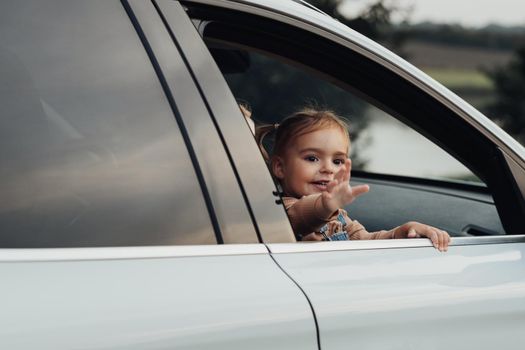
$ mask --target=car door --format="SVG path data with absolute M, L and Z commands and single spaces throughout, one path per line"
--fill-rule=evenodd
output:
M 261 244 L 251 214 L 219 134 L 185 62 L 152 1 L 4 1 L 0 5 L 0 104 L 0 153 L 2 168 L 0 172 L 0 267 L 2 311 L 0 318 L 0 347 L 4 349 L 167 349 L 210 349 L 251 348 L 312 349 L 318 347 L 312 310 L 302 291 L 275 263 L 265 246 Z
M 385 222 L 385 215 L 402 219 L 411 213 L 421 215 L 425 209 L 440 227 L 447 227 L 454 236 L 448 253 L 438 253 L 426 239 L 316 243 L 312 244 L 281 243 L 261 230 L 261 235 L 276 261 L 306 293 L 315 312 L 321 349 L 338 349 L 352 347 L 369 349 L 394 348 L 464 349 L 469 348 L 491 349 L 495 347 L 521 348 L 525 342 L 521 330 L 525 324 L 523 191 L 524 150 L 487 119 L 416 69 L 379 46 L 368 41 L 327 17 L 293 2 L 250 1 L 228 2 L 208 0 L 183 1 L 196 27 L 187 56 L 204 95 L 223 134 L 239 173 L 248 172 L 243 165 L 264 160 L 255 150 L 246 160 L 239 152 L 237 139 L 228 135 L 233 127 L 237 137 L 241 133 L 251 136 L 237 107 L 234 97 L 209 51 L 216 47 L 241 50 L 241 65 L 250 61 L 243 58 L 246 52 L 261 52 L 319 75 L 361 96 L 422 133 L 467 167 L 485 183 L 482 187 L 466 184 L 359 172 L 359 181 L 374 180 L 387 188 L 383 193 L 383 200 L 392 205 L 375 209 L 369 202 L 363 209 L 371 224 Z M 269 173 L 262 171 L 249 179 L 241 178 L 247 192 L 258 183 L 268 181 Z M 397 204 L 395 198 L 414 195 L 417 201 Z M 253 138 L 248 138 L 242 149 L 255 149 Z M 196 57 L 208 59 L 208 64 L 191 65 Z M 468 230 L 486 219 L 491 230 L 481 224 L 480 230 Z M 238 126 L 223 122 L 237 114 Z M 167 16 L 167 25 L 174 27 L 180 24 Z M 452 203 L 461 215 L 450 216 Z M 215 54 L 215 60 L 224 71 L 228 69 Z M 275 205 L 269 198 L 265 204 L 269 208 Z M 270 193 L 259 192 L 262 197 L 270 197 Z M 183 49 L 190 44 L 181 42 Z

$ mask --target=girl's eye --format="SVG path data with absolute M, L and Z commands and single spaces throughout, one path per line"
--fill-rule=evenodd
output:
M 313 162 L 318 161 L 318 158 L 314 156 L 308 156 L 304 158 L 306 159 L 304 160 L 310 161 L 308 162 Z
M 336 159 L 332 162 L 334 162 L 334 164 L 339 165 L 343 165 L 345 162 L 345 160 L 343 159 Z

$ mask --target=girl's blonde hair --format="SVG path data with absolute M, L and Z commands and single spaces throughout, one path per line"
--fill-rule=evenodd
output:
M 320 110 L 313 108 L 305 108 L 287 117 L 280 124 L 257 126 L 255 136 L 257 141 L 265 159 L 271 163 L 271 157 L 264 147 L 263 142 L 266 135 L 275 130 L 275 139 L 272 151 L 272 156 L 282 156 L 287 148 L 292 142 L 296 138 L 305 134 L 319 130 L 335 127 L 340 129 L 346 136 L 350 144 L 348 128 L 348 121 L 329 110 Z

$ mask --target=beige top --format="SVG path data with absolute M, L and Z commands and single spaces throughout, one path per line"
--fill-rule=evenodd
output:
M 323 206 L 321 199 L 321 193 L 305 196 L 299 199 L 292 197 L 283 197 L 283 202 L 296 237 L 300 240 L 304 237 L 312 233 L 320 234 L 319 230 L 328 223 L 338 223 L 337 216 L 342 214 L 347 224 L 341 229 L 346 231 L 350 240 L 391 239 L 393 230 L 389 231 L 384 230 L 375 232 L 369 232 L 356 220 L 351 220 L 344 209 L 339 209 L 332 213 L 327 217 L 323 217 L 327 211 Z M 328 232 L 327 235 L 330 236 L 334 232 Z

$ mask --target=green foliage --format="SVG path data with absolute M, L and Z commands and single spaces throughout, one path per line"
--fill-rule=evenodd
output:
M 474 69 L 448 68 L 424 68 L 423 71 L 450 89 L 454 90 L 455 89 L 467 88 L 489 90 L 493 90 L 493 81 L 485 74 L 482 71 Z
M 467 28 L 457 24 L 438 24 L 426 22 L 414 25 L 405 25 L 396 26 L 392 29 L 397 32 L 402 32 L 411 39 L 460 47 L 481 48 L 488 48 L 496 50 L 512 50 L 518 47 L 525 45 L 525 28 L 520 27 L 510 28 L 504 28 L 496 26 L 488 26 L 480 29 L 476 28 Z
M 521 143 L 525 145 L 525 99 L 524 95 L 525 91 L 525 46 L 516 50 L 514 59 L 506 66 L 496 69 L 488 73 L 494 83 L 496 94 L 496 101 L 488 110 L 488 114 L 501 123 L 504 129 L 518 139 Z

